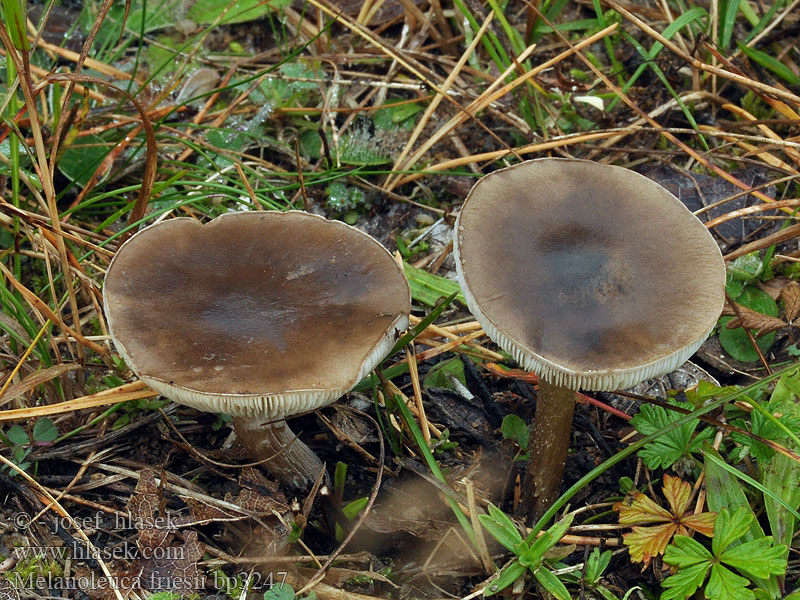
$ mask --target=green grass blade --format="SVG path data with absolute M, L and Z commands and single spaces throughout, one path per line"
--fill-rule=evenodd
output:
M 503 49 L 496 35 L 488 28 L 481 41 L 485 49 L 490 56 L 493 62 L 502 73 L 511 63 L 508 56 Z M 468 22 L 473 34 L 480 30 L 480 25 L 465 4 L 460 0 L 454 0 L 454 4 Z
M 416 268 L 404 261 L 403 267 L 412 292 L 412 298 L 416 301 L 431 307 L 435 306 L 439 300 L 454 293 L 457 295 L 453 298 L 458 301 L 463 305 L 467 305 L 459 285 L 456 281 L 432 274 L 422 269 Z
M 700 132 L 695 119 L 688 107 L 681 97 L 675 91 L 661 68 L 656 62 L 649 60 L 649 56 L 641 45 L 631 36 L 623 31 L 624 37 L 630 42 L 645 60 L 645 64 L 650 67 L 657 76 L 681 109 L 684 115 L 694 130 L 698 132 L 698 138 L 706 151 L 711 151 L 705 138 Z
M 792 70 L 774 57 L 766 53 L 740 43 L 738 46 L 742 52 L 752 60 L 758 64 L 782 78 L 788 83 L 794 85 L 800 83 L 800 78 L 794 74 Z
M 739 11 L 740 0 L 727 0 L 723 5 L 723 12 L 721 22 L 720 20 L 719 45 L 723 48 L 728 48 L 730 44 L 734 28 L 737 15 Z
M 3 20 L 12 43 L 17 50 L 21 50 L 28 51 L 30 48 L 26 33 L 26 2 L 23 0 L 0 0 L 0 4 L 3 10 Z
M 704 452 L 706 459 L 721 469 L 727 472 L 734 477 L 746 483 L 752 487 L 760 491 L 764 496 L 769 498 L 791 513 L 796 519 L 800 519 L 800 514 L 789 504 L 782 498 L 756 480 L 727 463 L 720 455 L 708 447 Z
M 752 31 L 746 36 L 744 43 L 747 44 L 755 37 L 760 34 L 782 6 L 782 2 L 774 2 L 767 12 L 764 15 L 753 27 Z M 747 1 L 743 6 L 749 6 Z
M 434 477 L 443 484 L 446 489 L 449 489 L 449 484 L 444 476 L 417 423 L 406 404 L 401 400 L 395 399 L 398 410 L 403 421 L 408 428 L 424 459 Z M 446 499 L 456 517 L 474 548 L 479 548 L 474 531 L 469 520 L 459 507 L 456 497 L 445 492 Z
M 662 32 L 662 36 L 666 39 L 671 39 L 678 31 L 692 23 L 708 16 L 707 11 L 701 7 L 695 7 L 681 14 Z M 634 84 L 647 66 L 647 62 L 638 67 L 633 76 L 623 85 L 622 90 L 623 94 L 627 92 Z M 653 61 L 658 55 L 664 46 L 657 40 L 646 54 L 646 61 Z M 616 97 L 609 105 L 606 110 L 610 111 L 620 99 Z

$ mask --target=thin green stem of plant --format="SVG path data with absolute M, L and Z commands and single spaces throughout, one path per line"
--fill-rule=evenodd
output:
M 606 36 L 603 40 L 607 55 L 612 65 L 613 71 L 617 76 L 617 82 L 620 87 L 624 86 L 623 76 L 624 68 L 617 58 L 611 36 Z M 593 7 L 597 16 L 598 24 L 601 30 L 608 25 L 601 5 L 600 0 L 592 0 Z
M 88 422 L 70 431 L 54 440 L 52 444 L 54 446 L 60 443 L 101 422 L 105 419 L 119 410 L 119 409 L 128 404 L 128 401 L 118 403 L 112 406 L 99 415 Z
M 396 405 L 404 422 L 409 429 L 433 476 L 449 489 L 449 484 L 441 471 L 437 462 L 425 440 L 423 435 L 410 410 L 404 402 L 400 399 L 395 398 Z M 447 501 L 456 517 L 474 548 L 479 548 L 474 531 L 469 520 L 459 507 L 456 499 L 449 494 L 445 493 Z
M 708 15 L 707 11 L 700 7 L 696 7 L 681 14 L 663 31 L 662 36 L 666 39 L 670 39 L 682 28 L 703 17 Z M 639 65 L 637 69 L 621 89 L 623 95 L 629 90 L 644 71 L 656 58 L 663 48 L 663 45 L 656 40 L 644 57 L 645 62 Z M 611 111 L 616 104 L 620 101 L 619 95 L 609 103 L 605 111 Z

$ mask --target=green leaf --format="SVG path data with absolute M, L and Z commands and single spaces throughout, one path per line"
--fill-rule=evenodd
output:
M 703 583 L 710 566 L 709 561 L 703 561 L 699 563 L 682 569 L 675 574 L 666 578 L 662 583 L 664 590 L 660 596 L 660 600 L 682 600 L 693 594 Z
M 0 4 L 3 9 L 2 20 L 14 47 L 19 50 L 28 50 L 30 47 L 27 37 L 26 19 L 27 3 L 23 0 L 3 0 Z
M 82 187 L 86 185 L 109 152 L 109 143 L 103 138 L 93 133 L 76 139 L 66 147 L 58 162 L 58 169 L 69 179 Z
M 294 600 L 295 593 L 292 587 L 287 584 L 277 584 L 279 585 L 274 585 L 267 591 L 263 595 L 263 600 Z
M 538 582 L 551 594 L 559 600 L 571 600 L 571 596 L 562 582 L 551 572 L 544 567 L 541 567 L 534 572 L 534 575 Z
M 289 0 L 271 0 L 267 2 L 260 0 L 196 0 L 188 12 L 188 17 L 199 24 L 205 25 L 217 22 L 219 24 L 232 24 L 250 21 L 261 18 L 271 11 L 286 7 L 290 4 Z
M 342 181 L 337 180 L 330 183 L 326 189 L 327 199 L 325 205 L 327 210 L 335 216 L 340 216 L 351 210 L 356 210 L 362 207 L 365 203 L 365 196 L 362 190 L 345 185 Z
M 520 533 L 511 519 L 506 515 L 500 509 L 490 503 L 487 508 L 489 514 L 483 514 L 478 516 L 479 521 L 488 532 L 502 545 L 510 551 L 515 552 L 518 545 L 523 539 Z
M 752 281 L 760 276 L 764 268 L 764 264 L 759 252 L 755 251 L 736 258 L 733 262 L 728 265 L 727 273 L 730 278 L 739 281 Z M 730 294 L 736 299 L 741 290 L 734 294 Z
M 601 553 L 599 548 L 595 547 L 585 563 L 584 579 L 591 585 L 597 584 L 606 568 L 608 567 L 613 554 L 611 550 L 606 550 Z
M 787 566 L 786 556 L 789 548 L 783 545 L 772 546 L 773 539 L 770 535 L 765 537 L 729 548 L 719 556 L 721 561 L 747 574 L 766 579 L 771 575 L 778 575 L 785 574 Z
M 534 541 L 527 553 L 527 558 L 529 565 L 539 565 L 548 551 L 557 544 L 571 524 L 574 517 L 572 514 L 568 514 L 552 526 Z
M 736 478 L 742 480 L 750 486 L 758 490 L 781 505 L 783 507 L 793 513 L 796 518 L 800 519 L 800 513 L 790 506 L 781 498 L 766 488 L 760 483 L 741 471 L 724 461 L 716 455 L 710 454 L 707 459 L 731 474 Z
M 712 550 L 715 555 L 720 556 L 724 550 L 736 540 L 744 536 L 749 530 L 749 526 L 754 517 L 752 511 L 749 507 L 739 506 L 732 515 L 727 507 L 723 509 L 718 513 L 714 529 L 714 536 L 712 542 Z
M 740 539 L 745 542 L 763 538 L 764 532 L 759 524 L 741 487 L 737 478 L 727 470 L 728 466 L 716 450 L 707 443 L 703 450 L 705 458 L 706 488 L 708 492 L 706 498 L 709 508 L 719 513 L 727 511 L 729 506 L 738 506 L 740 511 L 745 511 L 751 515 L 750 522 L 748 529 Z M 778 584 L 774 577 L 767 579 L 759 579 L 755 581 L 757 586 L 768 591 L 773 598 L 779 593 Z
M 514 414 L 508 414 L 503 419 L 501 427 L 501 431 L 503 438 L 512 440 L 523 450 L 527 450 L 530 437 L 529 429 L 523 420 L 518 416 Z
M 336 463 L 334 473 L 334 492 L 340 495 L 339 498 L 343 492 L 346 480 L 347 468 L 347 464 L 340 461 Z
M 368 497 L 363 497 L 352 501 L 347 504 L 342 508 L 342 512 L 348 520 L 352 520 L 365 508 L 368 503 L 369 499 Z
M 685 390 L 686 396 L 688 401 L 696 408 L 713 399 L 722 395 L 730 393 L 739 389 L 734 386 L 719 386 L 705 380 L 701 380 L 694 389 Z
M 421 104 L 415 103 L 409 103 L 407 104 L 397 104 L 383 107 L 374 112 L 373 121 L 377 129 L 392 130 L 399 128 L 408 129 L 412 129 L 414 125 L 414 116 L 424 109 Z
M 14 425 L 5 433 L 11 443 L 15 445 L 20 446 L 26 445 L 30 443 L 27 432 L 19 425 Z
M 664 562 L 675 567 L 680 567 L 681 571 L 685 568 L 709 561 L 713 558 L 713 555 L 701 544 L 692 538 L 684 535 L 675 535 L 672 543 L 667 548 L 664 555 Z
M 650 469 L 668 468 L 683 457 L 699 450 L 703 441 L 713 436 L 713 430 L 707 429 L 693 437 L 695 430 L 699 424 L 699 420 L 693 420 L 661 436 L 655 441 L 647 445 L 639 452 L 639 456 Z M 664 429 L 684 416 L 674 411 L 669 411 L 659 406 L 643 404 L 640 409 L 639 413 L 632 418 L 631 423 L 640 434 L 649 435 Z M 695 407 L 687 403 L 670 401 L 670 404 L 690 410 Z
M 254 92 L 258 92 L 251 99 L 268 107 L 273 106 L 283 107 L 291 105 L 305 105 L 318 97 L 319 93 L 319 84 L 314 81 L 323 77 L 323 72 L 317 63 L 297 62 L 286 62 L 279 67 L 279 72 L 276 76 L 270 75 L 263 78 Z M 316 129 L 308 132 L 316 141 L 312 144 L 316 146 L 321 141 Z M 263 126 L 263 118 L 258 121 Z M 266 134 L 261 133 L 258 137 L 262 137 Z
M 377 144 L 373 134 L 365 128 L 356 127 L 344 135 L 339 141 L 337 156 L 340 162 L 347 165 L 364 166 L 375 166 L 392 162 L 391 155 Z
M 440 362 L 433 366 L 423 380 L 423 388 L 436 387 L 452 389 L 453 385 L 448 377 L 449 376 L 455 377 L 460 382 L 466 386 L 464 370 L 464 366 L 459 357 L 454 358 Z
M 527 569 L 518 560 L 514 560 L 503 569 L 497 579 L 493 582 L 485 589 L 484 594 L 487 597 L 496 594 L 512 584 L 524 574 Z
M 768 461 L 758 461 L 762 466 L 762 483 L 767 489 L 785 502 L 788 506 L 796 511 L 800 508 L 800 463 L 785 455 L 774 452 Z M 781 414 L 780 420 L 791 429 L 800 418 L 800 402 L 796 401 L 800 393 L 800 374 L 790 373 L 780 378 L 773 391 L 767 409 L 771 414 Z M 765 494 L 764 503 L 771 532 L 777 542 L 789 545 L 796 531 L 797 519 L 791 511 L 769 496 Z M 771 438 L 781 442 L 788 441 L 787 432 Z M 795 450 L 800 447 L 795 441 Z
M 712 456 L 718 458 L 720 462 L 724 462 L 714 449 L 707 445 L 704 449 L 705 458 L 704 465 L 706 476 L 707 498 L 709 509 L 719 513 L 731 506 L 735 506 L 752 512 L 747 498 L 740 486 L 739 482 L 716 461 L 712 460 Z M 754 517 L 750 522 L 749 530 L 744 537 L 745 541 L 763 537 L 764 533 Z
M 723 17 L 720 22 L 720 26 L 719 43 L 722 48 L 727 48 L 730 44 L 734 28 L 737 15 L 739 8 L 740 0 L 727 0 L 723 5 Z
M 800 431 L 800 422 L 794 417 L 784 413 L 780 417 L 774 417 L 772 413 L 782 413 L 786 410 L 782 408 L 773 408 L 771 402 L 769 410 L 761 402 L 752 401 L 751 404 L 755 410 L 751 414 L 749 422 L 741 418 L 736 421 L 737 426 L 749 431 L 756 436 L 769 440 L 780 442 L 789 437 L 796 438 L 796 431 Z M 761 464 L 766 464 L 774 455 L 776 451 L 759 441 L 749 436 L 733 432 L 732 437 L 737 443 L 747 447 L 749 453 Z
M 42 417 L 37 419 L 34 425 L 32 436 L 34 442 L 51 442 L 55 440 L 59 437 L 60 433 L 59 431 L 50 419 L 46 417 Z
M 782 454 L 775 453 L 773 457 L 762 467 L 762 484 L 796 511 L 800 508 L 800 463 Z M 764 496 L 764 503 L 770 527 L 770 531 L 778 542 L 789 545 L 796 531 L 797 519 L 789 510 L 768 496 Z
M 749 338 L 743 328 L 728 329 L 727 325 L 734 317 L 726 316 L 719 319 L 719 340 L 722 347 L 730 356 L 736 360 L 743 362 L 754 362 L 760 360 L 758 354 L 753 347 Z M 764 355 L 766 354 L 774 343 L 777 333 L 773 331 L 760 337 L 756 338 L 756 344 Z
M 455 293 L 458 301 L 465 305 L 466 303 L 458 283 L 459 282 L 429 273 L 425 270 L 416 268 L 404 261 L 403 267 L 410 286 L 413 300 L 429 306 L 434 306 L 441 298 L 449 295 Z
M 769 576 L 785 573 L 785 547 L 772 547 L 772 538 L 752 534 L 752 524 L 755 520 L 749 505 L 740 505 L 732 515 L 728 507 L 721 509 L 716 520 L 712 548 L 718 560 L 738 569 L 749 577 L 758 588 L 765 589 L 773 596 L 778 593 L 777 582 Z M 723 593 L 728 593 L 728 581 L 734 579 L 723 571 L 716 573 L 715 587 Z M 740 539 L 749 537 L 755 538 L 743 543 L 737 543 Z
M 745 587 L 750 584 L 749 580 L 734 573 L 723 565 L 715 564 L 712 568 L 708 583 L 705 589 L 705 597 L 717 600 L 754 600 L 755 597 L 752 590 Z
M 180 600 L 180 596 L 181 595 L 166 591 L 160 591 L 162 592 L 157 592 L 151 595 L 147 596 L 147 600 Z
M 736 300 L 743 290 L 746 284 L 745 280 L 738 279 L 732 276 L 730 272 L 726 275 L 726 291 L 732 300 Z
M 792 85 L 797 84 L 800 80 L 790 68 L 772 56 L 766 53 L 747 46 L 738 42 L 739 49 L 752 60 L 780 77 Z
M 733 317 L 720 317 L 719 340 L 721 345 L 728 354 L 735 359 L 744 362 L 752 362 L 760 359 L 743 328 L 728 329 L 726 325 Z M 769 316 L 777 317 L 779 310 L 776 303 L 768 294 L 753 286 L 749 285 L 743 289 L 742 293 L 737 297 L 736 302 L 748 308 Z M 774 342 L 777 332 L 771 332 L 755 340 L 757 345 L 763 353 L 767 352 Z

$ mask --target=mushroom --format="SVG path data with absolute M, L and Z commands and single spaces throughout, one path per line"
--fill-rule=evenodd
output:
M 494 172 L 480 180 L 469 193 L 457 220 L 454 247 L 457 270 L 467 304 L 490 338 L 512 355 L 519 364 L 540 376 L 534 427 L 531 432 L 530 457 L 524 483 L 528 515 L 539 519 L 559 494 L 570 437 L 576 390 L 609 391 L 631 387 L 639 382 L 674 370 L 696 351 L 713 329 L 724 303 L 725 267 L 719 248 L 703 224 L 670 192 L 642 175 L 623 168 L 570 159 L 536 159 Z
M 230 213 L 203 224 L 192 218 L 176 218 L 145 228 L 120 246 L 105 275 L 104 306 L 112 339 L 124 360 L 142 381 L 164 396 L 200 410 L 226 412 L 234 417 L 234 429 L 257 459 L 267 459 L 266 468 L 285 484 L 301 488 L 316 479 L 324 469 L 321 460 L 291 432 L 284 419 L 331 403 L 348 391 L 381 361 L 394 345 L 396 332 L 407 327 L 411 293 L 402 270 L 387 250 L 371 237 L 343 223 L 298 211 Z

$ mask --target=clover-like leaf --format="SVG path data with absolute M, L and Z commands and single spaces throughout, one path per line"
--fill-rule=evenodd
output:
M 58 429 L 50 419 L 46 417 L 43 417 L 36 420 L 34 424 L 32 436 L 34 442 L 44 443 L 45 442 L 52 442 L 56 440 L 60 434 Z

